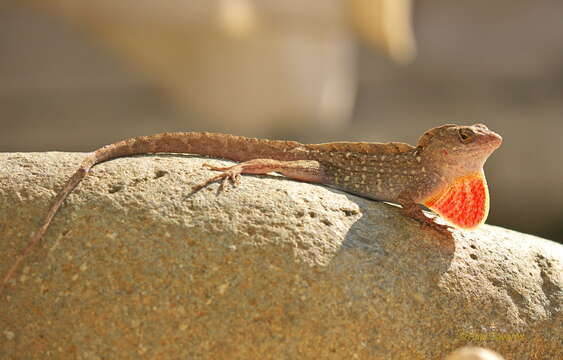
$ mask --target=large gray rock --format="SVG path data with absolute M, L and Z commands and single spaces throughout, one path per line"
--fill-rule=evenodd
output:
M 510 359 L 554 359 L 561 355 L 563 247 L 553 242 L 492 226 L 484 226 L 475 231 L 456 231 L 451 238 L 422 228 L 394 206 L 349 195 L 328 188 L 274 177 L 244 176 L 240 187 L 217 194 L 217 184 L 190 196 L 190 187 L 213 174 L 200 168 L 204 161 L 220 164 L 225 162 L 187 156 L 158 155 L 118 159 L 97 166 L 69 197 L 40 246 L 0 298 L 0 359 L 63 358 L 99 359 L 108 358 L 234 358 L 437 359 L 466 344 L 487 347 Z M 55 194 L 85 155 L 58 153 L 0 153 L 0 271 L 3 275 L 38 224 Z

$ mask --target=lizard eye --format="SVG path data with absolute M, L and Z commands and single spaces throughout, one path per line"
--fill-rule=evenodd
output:
M 474 136 L 474 132 L 471 130 L 467 128 L 460 128 L 458 132 L 459 137 L 462 143 L 467 144 L 473 141 Z

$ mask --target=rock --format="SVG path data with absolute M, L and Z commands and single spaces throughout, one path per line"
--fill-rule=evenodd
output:
M 213 174 L 201 168 L 203 162 L 222 164 L 227 162 L 184 155 L 163 155 L 121 158 L 96 166 L 65 203 L 44 240 L 0 298 L 0 358 L 257 358 L 381 358 L 438 359 L 467 344 L 489 348 L 511 359 L 555 359 L 561 355 L 563 246 L 550 241 L 492 226 L 484 226 L 474 231 L 455 231 L 452 238 L 423 229 L 394 206 L 357 197 L 321 186 L 301 183 L 274 176 L 244 176 L 239 187 L 217 194 L 217 184 L 192 195 L 189 188 Z M 4 274 L 39 223 L 56 192 L 85 155 L 66 153 L 0 153 L 0 274 Z

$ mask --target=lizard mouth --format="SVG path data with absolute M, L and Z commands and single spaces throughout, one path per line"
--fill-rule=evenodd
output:
M 503 140 L 500 135 L 490 130 L 486 125 L 482 124 L 476 124 L 471 126 L 478 136 L 477 138 L 479 145 L 483 145 L 489 147 L 493 150 L 497 149 L 501 145 Z
M 490 130 L 486 129 L 481 130 L 478 126 L 477 128 L 482 131 L 478 131 L 478 135 L 476 139 L 476 143 L 480 146 L 487 148 L 493 151 L 501 146 L 503 140 L 500 135 Z
M 501 136 L 493 132 L 491 132 L 487 137 L 486 141 L 491 147 L 494 150 L 501 146 L 503 140 Z

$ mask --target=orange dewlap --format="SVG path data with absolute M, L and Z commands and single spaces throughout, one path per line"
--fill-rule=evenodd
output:
M 452 184 L 440 193 L 431 197 L 422 203 L 440 215 L 449 222 L 457 227 L 467 229 L 474 228 L 485 222 L 488 214 L 489 206 L 489 198 L 488 189 L 485 177 L 482 171 L 455 179 Z

